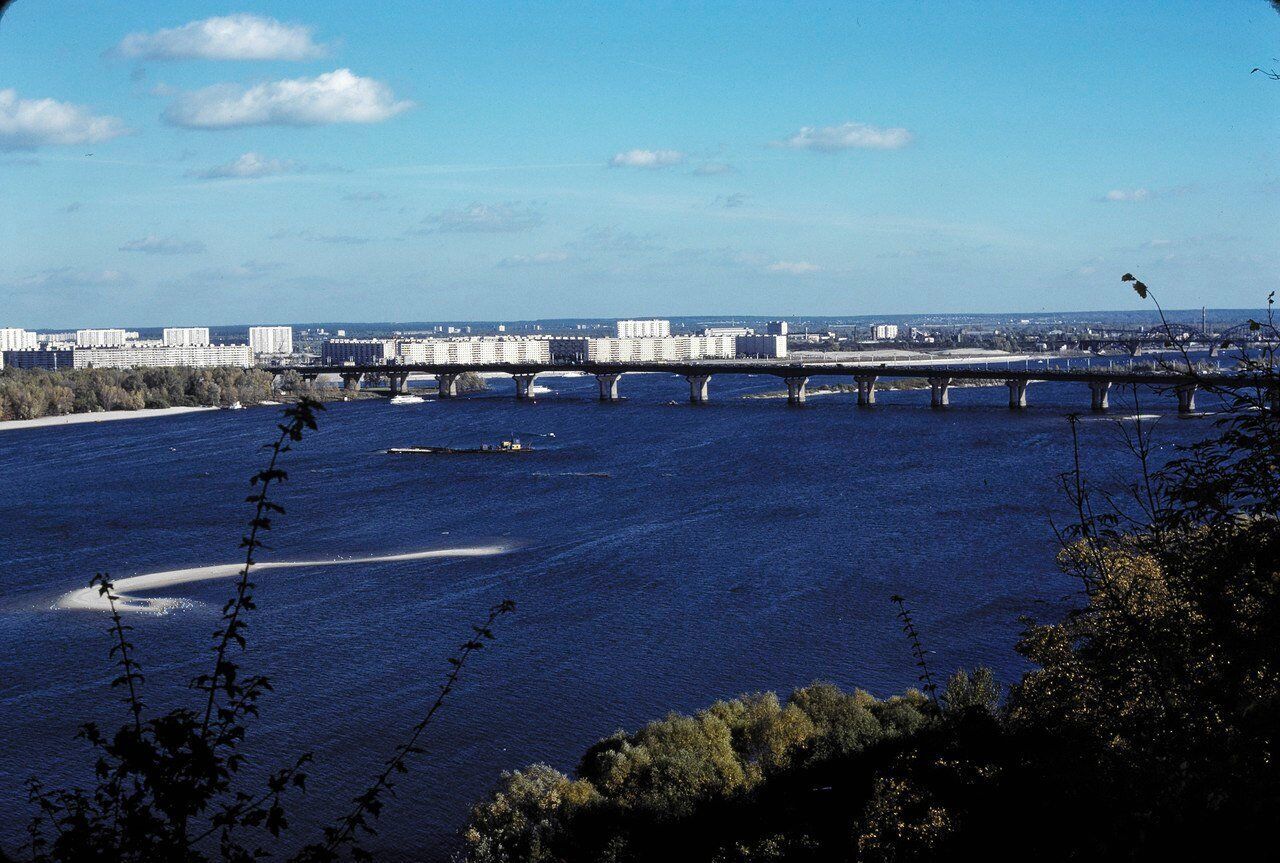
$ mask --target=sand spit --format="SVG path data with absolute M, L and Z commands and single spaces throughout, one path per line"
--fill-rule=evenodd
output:
M 118 609 L 125 611 L 163 613 L 184 604 L 185 600 L 169 597 L 140 597 L 133 594 L 185 583 L 236 577 L 244 565 L 232 563 L 172 570 L 123 578 L 114 583 Z M 503 554 L 509 550 L 508 545 L 490 545 L 440 549 L 388 555 L 303 561 L 266 561 L 255 564 L 253 568 L 255 575 L 263 570 L 307 567 L 338 566 L 418 560 L 435 558 L 478 557 Z M 86 587 L 66 593 L 57 600 L 53 608 L 62 609 L 107 611 L 110 605 L 96 588 Z

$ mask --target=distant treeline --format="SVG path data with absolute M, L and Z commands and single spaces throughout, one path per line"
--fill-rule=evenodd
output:
M 57 370 L 0 369 L 0 420 L 26 419 L 85 412 L 185 406 L 227 406 L 235 402 L 251 404 L 271 399 L 274 393 L 272 375 L 262 370 L 225 367 L 213 368 L 160 368 L 125 370 L 101 369 Z

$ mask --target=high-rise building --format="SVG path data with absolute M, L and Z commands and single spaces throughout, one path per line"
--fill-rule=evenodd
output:
M 127 339 L 126 330 L 113 328 L 105 329 L 82 329 L 76 331 L 76 347 L 87 348 L 119 347 L 124 345 Z
M 638 338 L 664 338 L 670 336 L 670 320 L 656 319 L 646 319 L 644 320 L 617 320 L 616 325 L 617 337 L 621 339 Z
M 293 335 L 291 326 L 254 326 L 249 328 L 249 345 L 254 353 L 260 355 L 287 355 L 293 353 Z
M 210 344 L 210 336 L 208 327 L 174 327 L 163 329 L 162 345 L 167 346 L 206 346 Z
M 788 322 L 780 320 L 778 321 L 769 321 L 766 326 L 766 333 L 769 335 L 777 335 L 786 336 L 788 333 Z
M 326 365 L 379 365 L 396 356 L 396 341 L 381 339 L 334 338 L 324 341 L 321 351 L 322 363 Z
M 898 325 L 892 324 L 877 324 L 872 327 L 872 339 L 877 341 L 882 340 L 892 340 L 897 339 L 899 333 L 899 329 Z
M 32 350 L 38 347 L 38 334 L 18 328 L 0 328 L 0 351 Z

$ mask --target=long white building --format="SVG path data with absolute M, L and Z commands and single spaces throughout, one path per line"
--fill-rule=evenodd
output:
M 78 348 L 73 351 L 73 368 L 106 368 L 123 369 L 147 367 L 216 367 L 220 366 L 251 367 L 253 363 L 253 353 L 248 345 L 130 345 L 82 349 Z
M 249 331 L 249 345 L 255 355 L 288 355 L 293 353 L 293 332 L 291 326 L 250 326 Z
M 551 359 L 560 362 L 672 362 L 697 359 L 722 358 L 728 359 L 736 357 L 736 336 L 668 336 L 664 337 L 604 338 L 578 337 L 554 338 L 550 340 Z
M 546 363 L 550 361 L 549 339 L 540 338 L 498 337 L 480 337 L 465 339 L 419 339 L 399 341 L 396 346 L 396 357 L 401 363 L 414 364 L 458 363 L 465 364 L 494 363 Z

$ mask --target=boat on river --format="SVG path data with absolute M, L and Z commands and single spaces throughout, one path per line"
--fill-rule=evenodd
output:
M 509 454 L 530 452 L 532 448 L 522 444 L 518 439 L 502 440 L 498 445 L 485 444 L 478 447 L 417 446 L 389 448 L 386 452 L 393 455 L 482 454 Z

